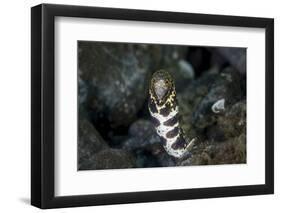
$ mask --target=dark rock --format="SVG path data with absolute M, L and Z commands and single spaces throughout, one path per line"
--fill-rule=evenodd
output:
M 179 46 L 171 45 L 162 45 L 160 51 L 161 51 L 160 53 L 161 59 L 158 66 L 166 69 L 167 68 L 176 66 L 180 60 L 185 60 L 185 58 L 188 52 L 188 48 L 187 46 L 183 46 L 177 45 Z
M 143 138 L 144 139 L 148 136 L 153 135 L 155 132 L 154 127 L 151 121 L 143 119 L 140 119 L 131 124 L 131 126 L 129 128 L 129 135 L 135 137 Z
M 181 166 L 198 165 L 230 164 L 233 163 L 246 163 L 246 112 L 245 89 L 240 85 L 241 78 L 241 74 L 233 68 L 227 68 L 220 73 L 215 69 L 209 71 L 204 73 L 198 78 L 193 81 L 187 88 L 179 93 L 178 96 L 180 118 L 182 122 L 182 128 L 187 136 L 190 138 L 198 137 L 199 138 L 192 150 L 189 158 L 181 159 L 177 161 L 177 165 Z M 211 107 L 221 99 L 225 99 L 225 104 L 218 106 L 214 112 Z
M 79 127 L 78 154 L 78 167 L 79 169 L 83 169 L 85 163 L 87 164 L 88 160 L 96 153 L 103 149 L 108 148 L 108 147 L 106 143 L 91 123 L 85 119 L 83 119 L 79 121 Z
M 123 147 L 128 150 L 142 149 L 151 145 L 156 144 L 161 144 L 161 140 L 159 136 L 157 134 L 153 125 L 150 121 L 142 119 L 135 121 L 130 127 L 129 130 L 129 135 L 131 136 L 128 140 L 124 142 Z
M 166 166 L 171 166 L 175 165 L 172 157 L 168 155 L 164 149 L 160 138 L 157 134 L 153 125 L 150 121 L 141 119 L 132 124 L 129 131 L 130 138 L 124 142 L 123 147 L 126 150 L 136 153 L 137 157 L 137 167 L 145 167 Z
M 194 78 L 194 70 L 192 66 L 188 61 L 181 59 L 182 60 L 178 60 L 177 64 L 176 64 L 172 67 L 166 68 L 172 76 L 175 82 L 176 90 L 178 92 L 179 92 L 185 89 L 191 82 Z
M 194 77 L 194 70 L 192 65 L 187 61 L 186 62 L 186 57 L 188 50 L 189 49 L 185 46 L 176 46 L 164 45 L 166 46 L 162 46 L 161 53 L 161 60 L 159 65 L 157 66 L 161 69 L 164 69 L 168 71 L 173 76 L 175 83 L 177 92 L 178 91 L 179 91 L 186 87 L 187 83 L 189 83 Z
M 192 159 L 191 157 L 190 162 L 192 165 L 208 165 L 229 164 L 246 163 L 246 137 L 244 133 L 240 135 L 240 136 L 228 139 L 228 140 L 222 143 L 216 143 L 212 142 L 202 145 L 198 151 L 192 155 Z M 183 161 L 182 165 L 185 165 Z
M 215 81 L 217 79 L 218 75 L 216 70 L 212 70 L 210 71 L 205 73 L 197 79 L 188 84 L 186 88 L 182 91 L 177 94 L 177 98 L 179 106 L 179 113 L 183 131 L 190 137 L 192 138 L 199 135 L 196 131 L 195 132 L 196 128 L 192 122 L 192 115 L 197 109 L 197 107 L 203 99 L 208 93 L 211 87 Z
M 236 137 L 242 134 L 242 133 L 246 133 L 246 103 L 245 101 L 241 101 L 236 103 L 228 108 L 223 116 L 218 116 L 216 124 L 211 127 L 207 129 L 207 134 L 209 139 L 212 139 L 218 141 L 223 141 L 227 139 L 232 137 Z
M 111 149 L 105 149 L 99 152 L 94 155 L 83 165 L 82 169 L 86 170 L 99 169 L 115 169 L 130 168 L 134 168 L 136 164 L 134 156 L 127 152 L 119 149 L 113 149 L 109 148 Z
M 161 150 L 162 148 L 162 151 L 157 154 L 155 152 L 153 153 L 145 149 L 136 151 L 136 157 L 137 161 L 136 164 L 138 168 L 142 168 L 161 167 L 168 167 L 175 166 L 176 164 L 174 159 L 167 154 L 163 148 L 163 147 L 158 146 L 160 147 L 157 149 Z
M 89 106 L 92 112 L 91 115 L 94 122 L 101 126 L 104 122 L 112 128 L 129 125 L 132 121 L 136 119 L 136 115 L 143 105 L 146 95 L 148 78 L 153 67 L 152 61 L 158 63 L 156 57 L 152 58 L 154 51 L 149 47 L 145 45 L 123 44 L 113 43 L 79 42 L 79 62 L 80 78 L 89 84 L 89 101 L 88 99 Z
M 215 50 L 217 54 L 224 58 L 241 73 L 246 73 L 246 48 L 216 48 Z
M 225 110 L 233 105 L 233 104 L 242 99 L 244 92 L 242 87 L 240 83 L 241 79 L 241 76 L 238 71 L 230 67 L 228 67 L 221 72 L 213 83 L 208 92 L 208 93 L 200 102 L 196 107 L 196 109 L 193 113 L 192 118 L 192 122 L 194 126 L 199 129 L 203 129 L 214 124 L 219 116 L 212 108 L 215 103 L 224 99 L 225 104 L 224 105 Z
M 118 148 L 122 148 L 122 143 L 128 139 L 129 137 L 128 135 L 124 134 L 115 134 L 117 133 L 113 131 L 109 131 L 108 134 L 108 139 L 110 143 L 109 142 L 110 147 L 120 149 Z
M 88 87 L 86 83 L 79 77 L 78 78 L 78 82 L 79 90 L 78 88 L 79 93 L 78 95 L 79 103 L 80 105 L 84 105 L 87 99 L 88 95 Z
M 181 77 L 182 75 L 183 79 L 187 79 L 187 80 L 195 78 L 194 77 L 194 70 L 192 66 L 188 61 L 184 60 L 179 60 L 178 65 L 179 69 L 179 73 L 181 73 Z
M 195 75 L 198 76 L 199 76 L 204 72 L 207 70 L 209 70 L 211 66 L 211 59 L 212 55 L 210 51 L 206 48 L 202 47 L 190 47 L 187 55 L 187 59 L 191 64 L 193 67 L 195 71 Z
M 139 149 L 135 151 L 134 151 L 136 158 L 136 167 L 139 168 L 146 168 L 157 167 L 161 166 L 158 161 L 156 156 L 152 155 L 150 151 L 143 149 Z

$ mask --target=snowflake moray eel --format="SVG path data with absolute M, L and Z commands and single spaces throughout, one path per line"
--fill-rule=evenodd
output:
M 163 146 L 168 154 L 176 158 L 182 158 L 188 154 L 193 144 L 194 144 L 195 138 L 191 140 L 186 137 L 183 133 L 182 128 L 180 127 L 178 111 L 179 110 L 176 97 L 175 83 L 171 75 L 167 71 L 163 70 L 160 70 L 155 72 L 152 76 L 149 88 L 149 96 L 148 107 L 157 133 L 161 138 L 163 142 Z

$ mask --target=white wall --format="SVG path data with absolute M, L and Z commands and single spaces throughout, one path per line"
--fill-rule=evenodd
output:
M 1 173 L 0 178 L 0 212 L 38 212 L 39 210 L 29 205 L 30 187 L 30 7 L 42 2 L 36 0 L 22 1 L 11 1 L 1 1 L 0 57 L 0 95 L 1 99 L 0 112 L 0 139 L 1 143 L 0 154 Z M 258 196 L 181 201 L 154 203 L 91 207 L 51 210 L 53 212 L 91 212 L 95 211 L 104 212 L 126 212 L 141 211 L 148 212 L 152 211 L 159 212 L 229 212 L 252 212 L 256 211 L 265 212 L 271 212 L 281 207 L 281 170 L 280 166 L 281 158 L 281 146 L 279 142 L 281 141 L 281 121 L 280 116 L 281 110 L 281 73 L 280 75 L 281 64 L 279 59 L 281 55 L 281 8 L 278 4 L 278 1 L 269 0 L 259 1 L 234 0 L 230 1 L 220 0 L 192 0 L 152 1 L 138 0 L 140 1 L 124 0 L 115 1 L 113 0 L 82 0 L 78 1 L 70 0 L 68 1 L 64 0 L 52 1 L 44 0 L 45 3 L 75 4 L 99 6 L 178 11 L 189 12 L 234 15 L 269 17 L 275 18 L 275 95 L 275 129 L 276 133 L 275 138 L 275 177 L 275 195 Z

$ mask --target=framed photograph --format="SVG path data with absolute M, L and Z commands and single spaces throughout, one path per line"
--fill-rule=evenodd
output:
M 31 8 L 31 78 L 32 107 L 31 174 L 31 204 L 40 208 L 52 208 L 190 199 L 248 195 L 271 194 L 274 190 L 274 20 L 269 18 L 244 17 L 170 12 L 43 4 Z

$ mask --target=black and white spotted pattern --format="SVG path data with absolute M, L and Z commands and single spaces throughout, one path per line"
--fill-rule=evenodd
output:
M 150 94 L 149 105 L 148 107 L 156 130 L 158 135 L 162 138 L 163 145 L 168 154 L 177 158 L 180 158 L 184 156 L 189 153 L 189 150 L 194 142 L 195 139 L 189 140 L 184 138 L 182 129 L 181 129 L 178 117 L 178 110 L 179 110 L 176 99 L 176 93 L 174 83 L 172 77 L 165 70 L 160 70 L 155 73 L 152 77 L 149 93 Z

